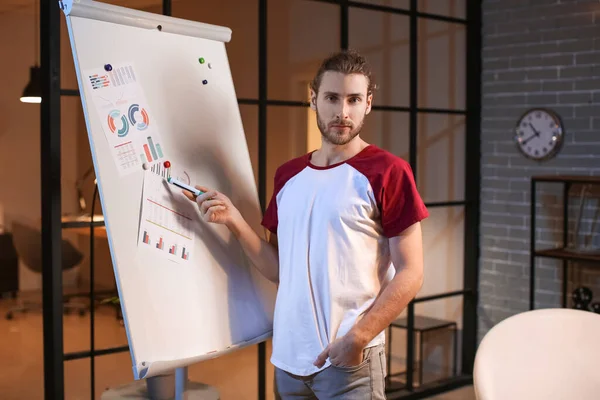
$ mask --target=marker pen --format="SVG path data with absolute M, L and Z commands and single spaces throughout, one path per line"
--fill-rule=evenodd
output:
M 188 191 L 197 196 L 199 196 L 205 192 L 203 192 L 184 183 L 177 180 L 172 177 L 168 177 L 167 180 L 170 183 L 183 189 Z

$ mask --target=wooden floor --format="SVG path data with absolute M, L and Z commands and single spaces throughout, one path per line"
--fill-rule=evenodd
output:
M 32 311 L 26 314 L 17 314 L 13 320 L 7 320 L 3 317 L 13 304 L 13 300 L 1 299 L 0 304 L 0 391 L 2 400 L 43 399 L 43 351 L 41 311 Z M 189 379 L 215 386 L 220 392 L 222 400 L 255 400 L 257 396 L 257 347 L 253 346 L 216 359 L 200 363 L 189 368 Z M 97 357 L 95 363 L 95 398 L 100 399 L 106 389 L 133 382 L 129 351 L 117 354 Z M 106 307 L 101 307 L 96 311 L 95 328 L 95 345 L 97 349 L 126 345 L 125 329 L 116 320 L 114 311 Z M 91 399 L 90 374 L 90 358 L 65 362 L 65 398 L 76 400 Z M 64 315 L 64 351 L 69 352 L 90 350 L 90 341 L 89 316 L 80 316 L 76 315 Z M 475 400 L 471 386 L 431 398 L 439 400 Z M 271 364 L 267 362 L 267 399 L 273 400 L 271 379 L 273 372 Z M 272 350 L 267 342 L 267 355 Z

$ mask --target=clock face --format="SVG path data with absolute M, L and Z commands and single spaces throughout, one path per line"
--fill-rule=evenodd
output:
M 562 146 L 563 138 L 563 128 L 562 123 L 558 115 L 550 110 L 542 109 L 533 109 L 526 112 L 519 120 L 515 130 L 515 140 L 520 151 L 528 158 L 541 161 L 548 159 L 554 156 Z

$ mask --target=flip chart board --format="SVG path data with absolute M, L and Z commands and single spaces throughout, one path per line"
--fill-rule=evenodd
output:
M 202 222 L 198 207 L 183 196 L 181 189 L 167 183 L 165 177 L 170 175 L 191 185 L 198 184 L 216 189 L 229 197 L 255 231 L 262 237 L 261 212 L 251 162 L 226 51 L 232 32 L 227 28 L 134 10 L 88 0 L 58 2 L 66 19 L 113 264 L 130 348 L 135 379 L 151 377 L 263 341 L 271 336 L 275 286 L 260 275 L 247 258 L 238 242 L 225 226 Z M 165 160 L 171 163 L 170 169 L 165 169 Z

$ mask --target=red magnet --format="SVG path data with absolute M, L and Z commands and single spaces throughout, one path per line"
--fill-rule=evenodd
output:
M 164 167 L 166 168 L 170 168 L 171 164 L 169 161 L 165 161 L 164 163 Z

